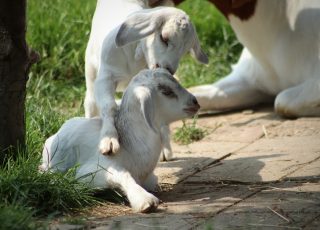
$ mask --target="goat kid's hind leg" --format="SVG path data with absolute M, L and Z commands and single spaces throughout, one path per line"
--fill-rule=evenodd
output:
M 285 90 L 278 94 L 275 101 L 275 109 L 277 113 L 285 117 L 292 117 L 315 116 L 320 116 L 320 78 L 318 79 L 310 79 L 299 85 Z
M 158 185 L 158 178 L 153 172 L 149 174 L 145 180 L 142 185 L 144 189 L 145 188 L 148 191 L 154 192 L 158 190 L 159 186 Z
M 90 62 L 86 56 L 85 70 L 86 80 L 86 90 L 84 102 L 85 116 L 87 118 L 91 118 L 97 116 L 99 116 L 99 112 L 97 107 L 95 98 L 94 93 L 94 83 L 96 76 L 96 69 Z
M 162 147 L 160 156 L 159 160 L 162 161 L 168 161 L 172 159 L 173 155 L 170 142 L 170 130 L 168 125 L 164 125 L 166 126 L 162 126 L 160 131 L 161 137 Z

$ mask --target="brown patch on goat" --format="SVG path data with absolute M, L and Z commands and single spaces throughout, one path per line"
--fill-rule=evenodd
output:
M 234 15 L 238 17 L 242 20 L 247 20 L 251 18 L 254 14 L 257 1 L 258 0 L 208 0 L 212 3 L 222 12 L 227 19 L 230 14 Z M 184 1 L 185 0 L 173 0 L 174 4 L 178 4 Z

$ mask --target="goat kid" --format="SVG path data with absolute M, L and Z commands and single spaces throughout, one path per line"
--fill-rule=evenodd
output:
M 320 19 L 320 0 L 236 0 L 230 1 L 210 0 L 228 19 L 238 39 L 245 47 L 238 62 L 228 76 L 214 84 L 200 86 L 190 89 L 197 98 L 203 110 L 212 110 L 221 111 L 252 106 L 259 103 L 273 101 L 275 96 L 274 106 L 277 113 L 286 117 L 320 116 L 320 29 L 319 25 Z M 182 0 L 174 0 L 176 4 Z
M 149 1 L 135 0 L 98 0 L 92 23 L 92 28 L 86 51 L 85 63 L 86 85 L 86 94 L 84 103 L 85 109 L 85 117 L 90 118 L 96 116 L 101 116 L 103 122 L 99 147 L 100 152 L 104 154 L 112 154 L 118 152 L 120 146 L 118 140 L 118 134 L 114 125 L 114 114 L 117 107 L 114 96 L 116 89 L 127 85 L 131 78 L 141 70 L 147 67 L 150 69 L 159 68 L 166 68 L 172 74 L 176 72 L 180 58 L 188 51 L 199 61 L 203 63 L 207 63 L 208 59 L 201 49 L 195 29 L 188 17 L 183 11 L 170 7 L 158 7 L 151 9 L 147 9 Z M 162 131 L 165 158 L 170 158 L 172 156 L 168 134 L 168 127 L 164 127 Z
M 120 137 L 120 153 L 112 156 L 105 156 L 100 154 L 98 149 L 100 134 L 103 124 L 102 118 L 74 118 L 67 121 L 56 134 L 47 139 L 43 152 L 43 160 L 40 169 L 64 172 L 73 166 L 78 165 L 76 176 L 80 180 L 87 183 L 94 188 L 104 188 L 121 189 L 127 197 L 134 211 L 145 212 L 155 209 L 159 203 L 159 199 L 145 190 L 154 191 L 157 187 L 157 178 L 153 172 L 158 161 L 161 150 L 161 136 L 160 131 L 161 127 L 177 120 L 192 116 L 198 111 L 199 106 L 195 97 L 184 89 L 172 76 L 167 70 L 163 69 L 141 71 L 131 82 L 125 92 L 120 107 L 115 115 L 115 125 Z

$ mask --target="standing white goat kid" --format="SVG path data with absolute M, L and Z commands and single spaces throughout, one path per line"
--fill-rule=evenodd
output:
M 120 153 L 112 156 L 105 156 L 100 154 L 98 148 L 103 121 L 99 118 L 74 118 L 66 122 L 55 135 L 51 136 L 45 143 L 43 154 L 42 170 L 65 171 L 78 164 L 76 176 L 94 188 L 117 188 L 122 190 L 127 197 L 133 209 L 140 212 L 146 212 L 156 208 L 159 202 L 157 198 L 145 190 L 154 191 L 157 187 L 158 181 L 153 171 L 158 161 L 161 150 L 161 136 L 160 131 L 161 127 L 174 121 L 194 115 L 198 111 L 199 106 L 194 96 L 187 91 L 164 69 L 141 71 L 131 82 L 126 90 L 120 107 L 115 114 L 115 125 L 120 137 Z
M 118 135 L 114 125 L 114 113 L 117 106 L 115 100 L 114 95 L 117 88 L 125 86 L 130 80 L 134 76 L 141 70 L 147 67 L 150 69 L 161 67 L 167 69 L 172 75 L 176 72 L 180 58 L 188 51 L 199 61 L 203 63 L 207 63 L 208 59 L 201 49 L 197 35 L 195 30 L 187 15 L 181 10 L 171 7 L 160 7 L 148 9 L 148 0 L 98 0 L 92 23 L 92 28 L 86 51 L 85 64 L 86 84 L 87 90 L 84 104 L 85 108 L 85 117 L 90 118 L 96 116 L 101 116 L 103 122 L 100 139 L 99 149 L 102 154 L 110 154 L 118 152 L 119 148 Z M 170 158 L 172 153 L 168 139 L 168 127 L 163 127 L 164 152 L 167 156 L 163 158 Z

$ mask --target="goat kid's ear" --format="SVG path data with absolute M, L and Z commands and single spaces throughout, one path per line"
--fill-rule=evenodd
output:
M 155 132 L 157 132 L 155 127 L 154 126 L 154 116 L 155 118 L 154 111 L 154 101 L 155 93 L 146 87 L 140 86 L 142 87 L 138 87 L 135 91 L 135 95 L 136 94 L 140 102 L 141 108 L 141 110 L 146 122 L 151 129 Z
M 151 34 L 162 25 L 165 17 L 162 13 L 157 11 L 151 10 L 146 10 L 139 12 L 135 13 L 127 18 L 125 22 L 121 25 L 116 36 L 115 42 L 118 48 L 126 45 L 132 42 L 137 41 Z
M 206 64 L 208 64 L 209 60 L 208 61 L 208 56 L 204 53 L 202 49 L 201 50 L 200 42 L 197 35 L 196 31 L 193 27 L 194 33 L 194 38 L 193 45 L 190 50 L 191 55 L 197 60 L 201 63 Z

